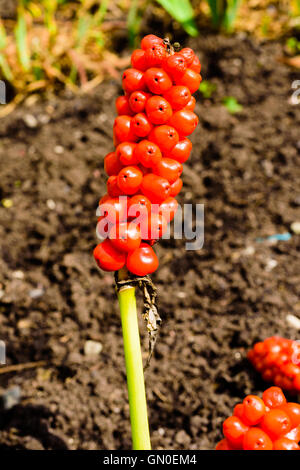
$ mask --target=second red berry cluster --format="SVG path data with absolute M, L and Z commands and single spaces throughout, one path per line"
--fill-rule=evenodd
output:
M 258 372 L 262 374 L 263 379 L 269 382 L 273 382 L 277 386 L 292 392 L 300 392 L 300 344 L 296 341 L 276 336 L 273 336 L 255 344 L 253 348 L 248 353 L 248 358 Z
M 131 57 L 131 67 L 123 73 L 122 84 L 125 94 L 116 99 L 117 117 L 114 122 L 113 133 L 115 150 L 106 155 L 103 165 L 108 176 L 107 185 L 107 193 L 100 201 L 101 215 L 98 221 L 98 232 L 106 239 L 95 248 L 94 256 L 99 267 L 107 271 L 116 271 L 125 266 L 131 273 L 141 276 L 154 272 L 158 266 L 158 259 L 152 247 L 155 241 L 163 235 L 176 212 L 178 204 L 175 197 L 180 191 L 182 186 L 181 174 L 183 169 L 182 165 L 189 157 L 193 145 L 187 137 L 194 131 L 198 123 L 198 118 L 194 112 L 195 99 L 192 95 L 199 87 L 201 80 L 199 60 L 191 48 L 185 48 L 176 53 L 168 42 L 154 35 L 147 35 L 141 42 L 141 48 L 134 51 Z

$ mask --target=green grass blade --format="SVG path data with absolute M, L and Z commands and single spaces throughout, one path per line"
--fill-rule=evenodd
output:
M 2 72 L 4 77 L 7 81 L 12 82 L 14 77 L 13 78 L 13 74 L 6 59 L 2 53 L 0 53 L 0 68 Z
M 194 18 L 194 12 L 191 4 L 189 0 L 156 0 L 175 20 L 179 22 L 188 34 L 192 36 L 198 36 L 198 30 Z
M 237 14 L 242 2 L 242 0 L 228 0 L 228 5 L 226 9 L 224 18 L 223 23 L 223 25 L 226 31 L 228 31 L 232 30 Z
M 127 24 L 129 40 L 130 46 L 133 47 L 135 46 L 136 39 L 140 28 L 140 24 L 142 19 L 142 15 L 140 13 L 139 15 L 138 4 L 138 0 L 132 0 L 131 3 L 127 18 Z
M 27 27 L 23 8 L 20 8 L 19 10 L 17 22 L 15 29 L 16 44 L 19 58 L 22 68 L 27 72 L 30 68 L 30 58 L 28 50 L 27 41 Z

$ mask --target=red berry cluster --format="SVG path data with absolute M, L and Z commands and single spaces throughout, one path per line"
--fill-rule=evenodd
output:
M 226 419 L 223 424 L 223 433 L 225 437 L 216 445 L 216 450 L 299 450 L 300 432 L 300 405 L 296 403 L 287 402 L 282 390 L 278 387 L 272 387 L 263 392 L 262 399 L 254 395 L 250 395 L 246 396 L 242 403 L 236 405 L 234 409 L 233 415 Z
M 201 80 L 199 60 L 191 48 L 184 48 L 179 52 L 175 52 L 168 42 L 154 35 L 147 35 L 141 42 L 141 48 L 134 51 L 131 57 L 131 67 L 123 72 L 122 83 L 125 94 L 117 98 L 116 107 L 118 115 L 114 122 L 113 133 L 115 150 L 106 155 L 103 165 L 108 176 L 107 185 L 107 194 L 100 200 L 101 216 L 98 220 L 99 232 L 106 239 L 95 248 L 94 257 L 99 267 L 107 271 L 116 271 L 125 266 L 133 274 L 142 276 L 154 272 L 158 266 L 158 260 L 152 246 L 165 232 L 177 209 L 178 204 L 175 197 L 180 191 L 182 186 L 181 174 L 183 169 L 182 165 L 189 157 L 193 145 L 187 137 L 194 131 L 198 123 L 198 118 L 194 112 L 195 99 L 192 95 L 199 87 Z
M 277 386 L 290 391 L 300 392 L 300 344 L 295 341 L 275 336 L 273 336 L 255 344 L 252 350 L 248 351 L 248 358 L 258 372 L 259 371 L 262 375 L 263 379 L 269 382 L 273 382 Z

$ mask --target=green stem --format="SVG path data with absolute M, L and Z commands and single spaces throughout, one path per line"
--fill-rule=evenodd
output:
M 118 293 L 118 297 L 120 308 L 123 334 L 127 381 L 131 423 L 133 450 L 151 450 L 147 411 L 145 388 L 141 350 L 138 324 L 135 293 L 135 288 L 126 286 L 120 289 Z

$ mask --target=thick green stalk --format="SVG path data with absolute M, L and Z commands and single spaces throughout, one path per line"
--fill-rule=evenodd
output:
M 130 415 L 132 435 L 133 450 L 151 450 L 148 420 L 143 368 L 139 333 L 135 294 L 135 288 L 130 286 L 123 286 L 118 293 L 118 297 L 120 308 L 124 345 L 125 361 L 126 367 Z

